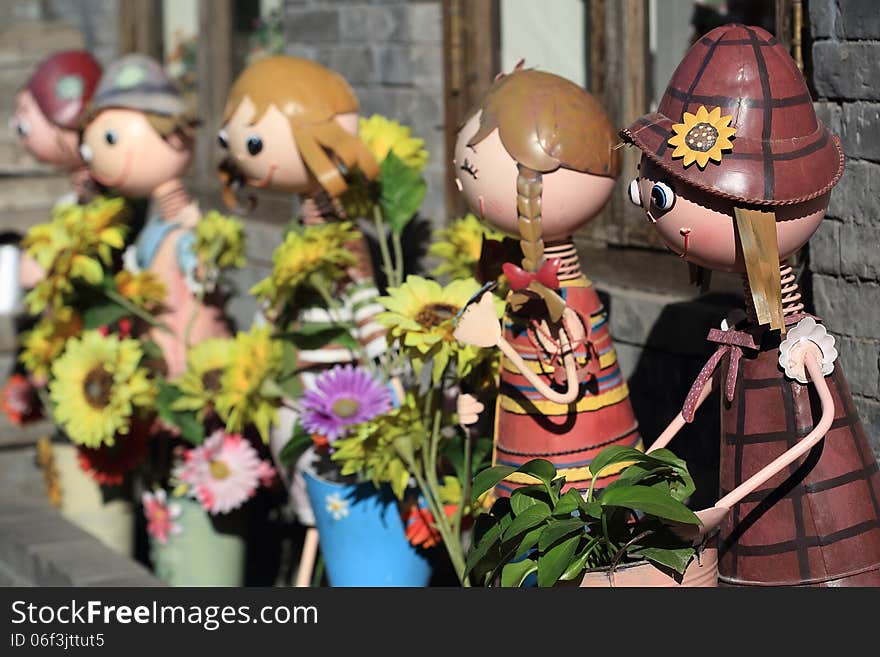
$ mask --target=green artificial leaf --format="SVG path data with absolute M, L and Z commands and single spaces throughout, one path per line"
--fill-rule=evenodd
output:
M 658 489 L 641 486 L 624 486 L 613 489 L 606 489 L 601 496 L 600 501 L 603 508 L 613 506 L 640 511 L 663 519 L 697 525 L 701 523 L 695 514 L 683 504 L 666 493 Z
M 644 558 L 653 563 L 672 569 L 680 574 L 684 573 L 688 565 L 695 554 L 695 549 L 691 547 L 671 548 L 644 547 L 631 551 L 630 555 L 634 557 Z
M 142 339 L 141 342 L 141 347 L 143 355 L 143 361 L 159 361 L 164 358 L 161 349 L 155 341 Z
M 578 518 L 568 518 L 561 520 L 553 520 L 545 527 L 540 536 L 538 545 L 538 549 L 543 552 L 547 550 L 561 539 L 577 532 L 581 534 L 584 530 L 584 522 Z
M 590 464 L 590 470 L 593 476 L 601 475 L 602 471 L 606 468 L 610 466 L 622 463 L 631 462 L 640 463 L 651 458 L 643 452 L 629 447 L 614 445 L 605 448 L 596 456 Z
M 122 306 L 112 302 L 103 302 L 97 305 L 88 308 L 82 313 L 83 327 L 89 330 L 96 329 L 102 326 L 109 326 L 123 318 L 129 316 L 129 311 Z
M 583 499 L 576 489 L 569 489 L 566 493 L 561 496 L 553 509 L 553 516 L 560 517 L 569 516 L 577 510 Z
M 480 573 L 491 572 L 497 565 L 497 558 L 493 560 L 490 556 L 493 552 L 497 554 L 501 539 L 504 526 L 500 519 L 495 519 L 484 514 L 477 520 L 491 523 L 468 554 L 465 569 L 466 573 L 475 572 L 477 579 L 481 579 Z
M 520 587 L 531 573 L 537 571 L 538 567 L 537 563 L 530 559 L 522 559 L 524 560 L 508 563 L 503 567 L 501 575 L 501 587 Z
M 520 558 L 524 556 L 537 545 L 541 534 L 544 530 L 544 525 L 539 525 L 525 533 L 518 541 L 518 545 L 513 558 Z
M 549 550 L 539 555 L 538 560 L 538 587 L 544 587 L 553 586 L 570 566 L 581 538 L 580 536 L 574 536 L 559 543 Z
M 542 505 L 546 508 L 548 516 L 550 513 L 549 498 L 545 489 L 539 485 L 532 485 L 519 488 L 514 491 L 510 498 L 512 510 L 515 516 L 523 512 L 526 508 L 536 505 Z
M 427 190 L 426 182 L 418 171 L 408 166 L 392 152 L 389 152 L 382 164 L 379 178 L 381 186 L 380 205 L 385 221 L 394 233 L 400 234 L 415 215 L 423 200 Z M 381 234 L 378 239 L 385 239 Z
M 517 470 L 511 466 L 504 466 L 502 465 L 489 468 L 478 473 L 474 478 L 472 485 L 472 501 L 476 502 L 483 494 L 512 473 Z
M 301 350 L 314 350 L 323 348 L 329 344 L 334 343 L 352 349 L 357 349 L 357 343 L 351 333 L 351 327 L 343 326 L 329 326 L 325 323 L 305 323 L 293 330 L 285 332 L 278 337 L 285 341 L 289 341 L 297 348 Z
M 602 512 L 602 507 L 600 501 L 594 500 L 589 502 L 585 500 L 581 499 L 578 502 L 578 508 L 583 514 L 591 518 L 597 519 L 601 518 Z
M 194 445 L 200 445 L 204 440 L 204 425 L 198 420 L 195 411 L 174 410 L 173 405 L 182 395 L 181 391 L 174 385 L 164 380 L 158 380 L 158 393 L 156 401 L 156 410 L 160 417 L 166 422 L 178 428 L 186 441 Z
M 594 541 L 586 545 L 582 550 L 570 563 L 559 579 L 562 581 L 570 581 L 582 574 L 586 567 L 587 561 L 596 542 Z
M 516 471 L 533 476 L 543 482 L 548 488 L 556 475 L 556 470 L 552 463 L 543 459 L 533 459 L 519 467 Z
M 291 439 L 284 445 L 279 454 L 279 460 L 284 466 L 292 467 L 306 449 L 312 445 L 312 439 L 310 435 L 302 426 L 299 422 L 296 422 Z
M 549 507 L 536 505 L 527 508 L 520 514 L 514 517 L 504 534 L 505 540 L 532 529 L 550 516 Z

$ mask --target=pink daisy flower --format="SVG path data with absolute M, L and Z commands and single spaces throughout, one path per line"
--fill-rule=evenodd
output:
M 274 469 L 269 461 L 261 459 L 252 445 L 239 434 L 228 434 L 218 429 L 200 445 L 184 452 L 184 462 L 176 471 L 177 477 L 189 487 L 189 492 L 209 513 L 216 514 L 227 513 L 239 507 L 254 495 L 260 485 L 270 486 L 274 478 Z
M 147 520 L 147 533 L 163 545 L 167 543 L 170 535 L 177 535 L 181 533 L 182 527 L 174 521 L 181 515 L 182 510 L 179 504 L 168 503 L 165 490 L 160 489 L 154 493 L 144 492 L 142 496 L 142 502 L 145 516 Z
M 390 411 L 392 406 L 391 394 L 388 388 L 367 371 L 349 365 L 343 366 L 337 365 L 333 369 L 323 373 L 316 379 L 314 388 L 306 392 L 302 398 L 303 413 L 300 421 L 305 431 L 323 436 L 332 441 L 344 435 L 348 427 L 368 421 L 379 415 Z

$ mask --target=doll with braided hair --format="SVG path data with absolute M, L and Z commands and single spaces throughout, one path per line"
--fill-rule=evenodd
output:
M 494 227 L 519 237 L 523 256 L 521 264 L 506 263 L 503 268 L 511 286 L 502 328 L 494 317 L 489 293 L 473 301 L 460 316 L 455 335 L 463 343 L 500 348 L 503 354 L 499 397 L 496 410 L 494 464 L 518 466 L 534 458 L 548 459 L 566 479 L 568 487 L 586 491 L 591 481 L 590 463 L 602 448 L 614 444 L 640 448 L 642 443 L 607 325 L 607 315 L 592 285 L 582 272 L 571 234 L 599 213 L 610 197 L 618 170 L 614 131 L 602 107 L 585 90 L 557 75 L 518 67 L 512 74 L 498 76 L 477 110 L 458 132 L 454 163 L 457 183 L 475 213 Z M 532 480 L 516 472 L 496 487 L 495 494 L 503 496 Z M 475 420 L 482 404 L 466 395 L 458 405 L 462 419 Z M 616 473 L 606 471 L 596 485 L 608 485 Z

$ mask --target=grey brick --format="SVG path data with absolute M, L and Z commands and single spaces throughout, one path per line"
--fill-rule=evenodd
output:
M 340 11 L 336 9 L 321 9 L 308 7 L 310 8 L 288 8 L 285 18 L 285 34 L 288 42 L 339 42 L 341 34 L 341 18 Z
M 819 95 L 824 98 L 839 98 L 859 100 L 880 100 L 880 66 L 876 65 L 880 57 L 880 42 L 854 42 L 818 41 L 813 46 L 814 85 Z
M 408 20 L 408 40 L 429 43 L 442 44 L 443 36 L 442 13 L 442 7 L 440 2 L 422 2 L 409 5 L 407 14 Z
M 877 39 L 880 34 L 880 8 L 875 0 L 837 0 L 837 14 L 835 22 L 835 32 L 838 37 L 849 39 Z
M 859 160 L 850 160 L 847 165 L 841 180 L 832 192 L 828 212 L 829 216 L 852 221 L 859 224 L 871 223 L 880 218 L 880 174 L 880 164 Z
M 809 241 L 810 265 L 812 272 L 828 274 L 840 274 L 841 268 L 840 222 L 827 218 L 820 224 L 818 229 Z
M 817 314 L 822 317 L 829 330 L 837 336 L 846 335 L 867 338 L 880 339 L 880 323 L 877 316 L 877 308 L 880 308 L 880 284 L 857 281 L 853 282 L 817 274 L 813 279 L 814 301 Z
M 378 68 L 376 60 L 376 55 L 372 46 L 362 45 L 336 45 L 332 46 L 323 46 L 316 49 L 316 59 L 324 65 L 341 74 L 352 85 L 360 85 L 378 82 Z
M 384 7 L 366 6 L 352 6 L 341 10 L 341 33 L 345 43 L 364 42 L 374 43 L 403 40 L 407 38 L 408 21 L 407 16 L 409 8 L 405 6 Z
M 814 108 L 819 119 L 835 134 L 840 134 L 842 130 L 841 125 L 841 120 L 842 110 L 841 105 L 835 102 L 823 101 L 814 102 Z
M 873 399 L 869 399 L 855 395 L 853 399 L 863 425 L 869 443 L 873 451 L 875 458 L 880 462 L 880 402 Z
M 837 2 L 834 0 L 812 0 L 808 3 L 809 9 L 809 16 L 812 36 L 815 38 L 830 37 L 834 36 L 835 32 L 835 21 L 837 17 Z
M 880 397 L 880 371 L 878 371 L 878 365 L 880 354 L 880 345 L 875 341 L 870 341 L 842 336 L 836 336 L 836 343 L 843 369 L 848 381 L 850 388 L 853 393 L 875 398 Z
M 388 46 L 381 49 L 380 56 L 382 81 L 387 84 L 413 86 L 420 90 L 441 92 L 443 85 L 443 73 L 442 50 L 439 45 L 425 44 L 413 44 L 401 46 Z
M 880 244 L 880 225 L 876 224 L 861 225 L 845 224 L 840 227 L 840 251 L 841 273 L 867 279 L 880 279 L 880 258 L 878 258 L 878 244 Z
M 848 157 L 862 158 L 880 161 L 880 103 L 857 102 L 853 103 L 845 103 L 842 108 L 841 127 L 841 134 L 844 150 Z M 876 11 L 880 16 L 880 5 Z

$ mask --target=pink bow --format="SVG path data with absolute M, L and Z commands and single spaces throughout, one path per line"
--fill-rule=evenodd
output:
M 556 258 L 545 260 L 537 273 L 527 272 L 518 266 L 511 263 L 504 263 L 501 268 L 510 282 L 512 290 L 526 290 L 532 282 L 537 282 L 550 289 L 559 289 L 559 282 L 557 274 L 560 264 L 560 259 Z

